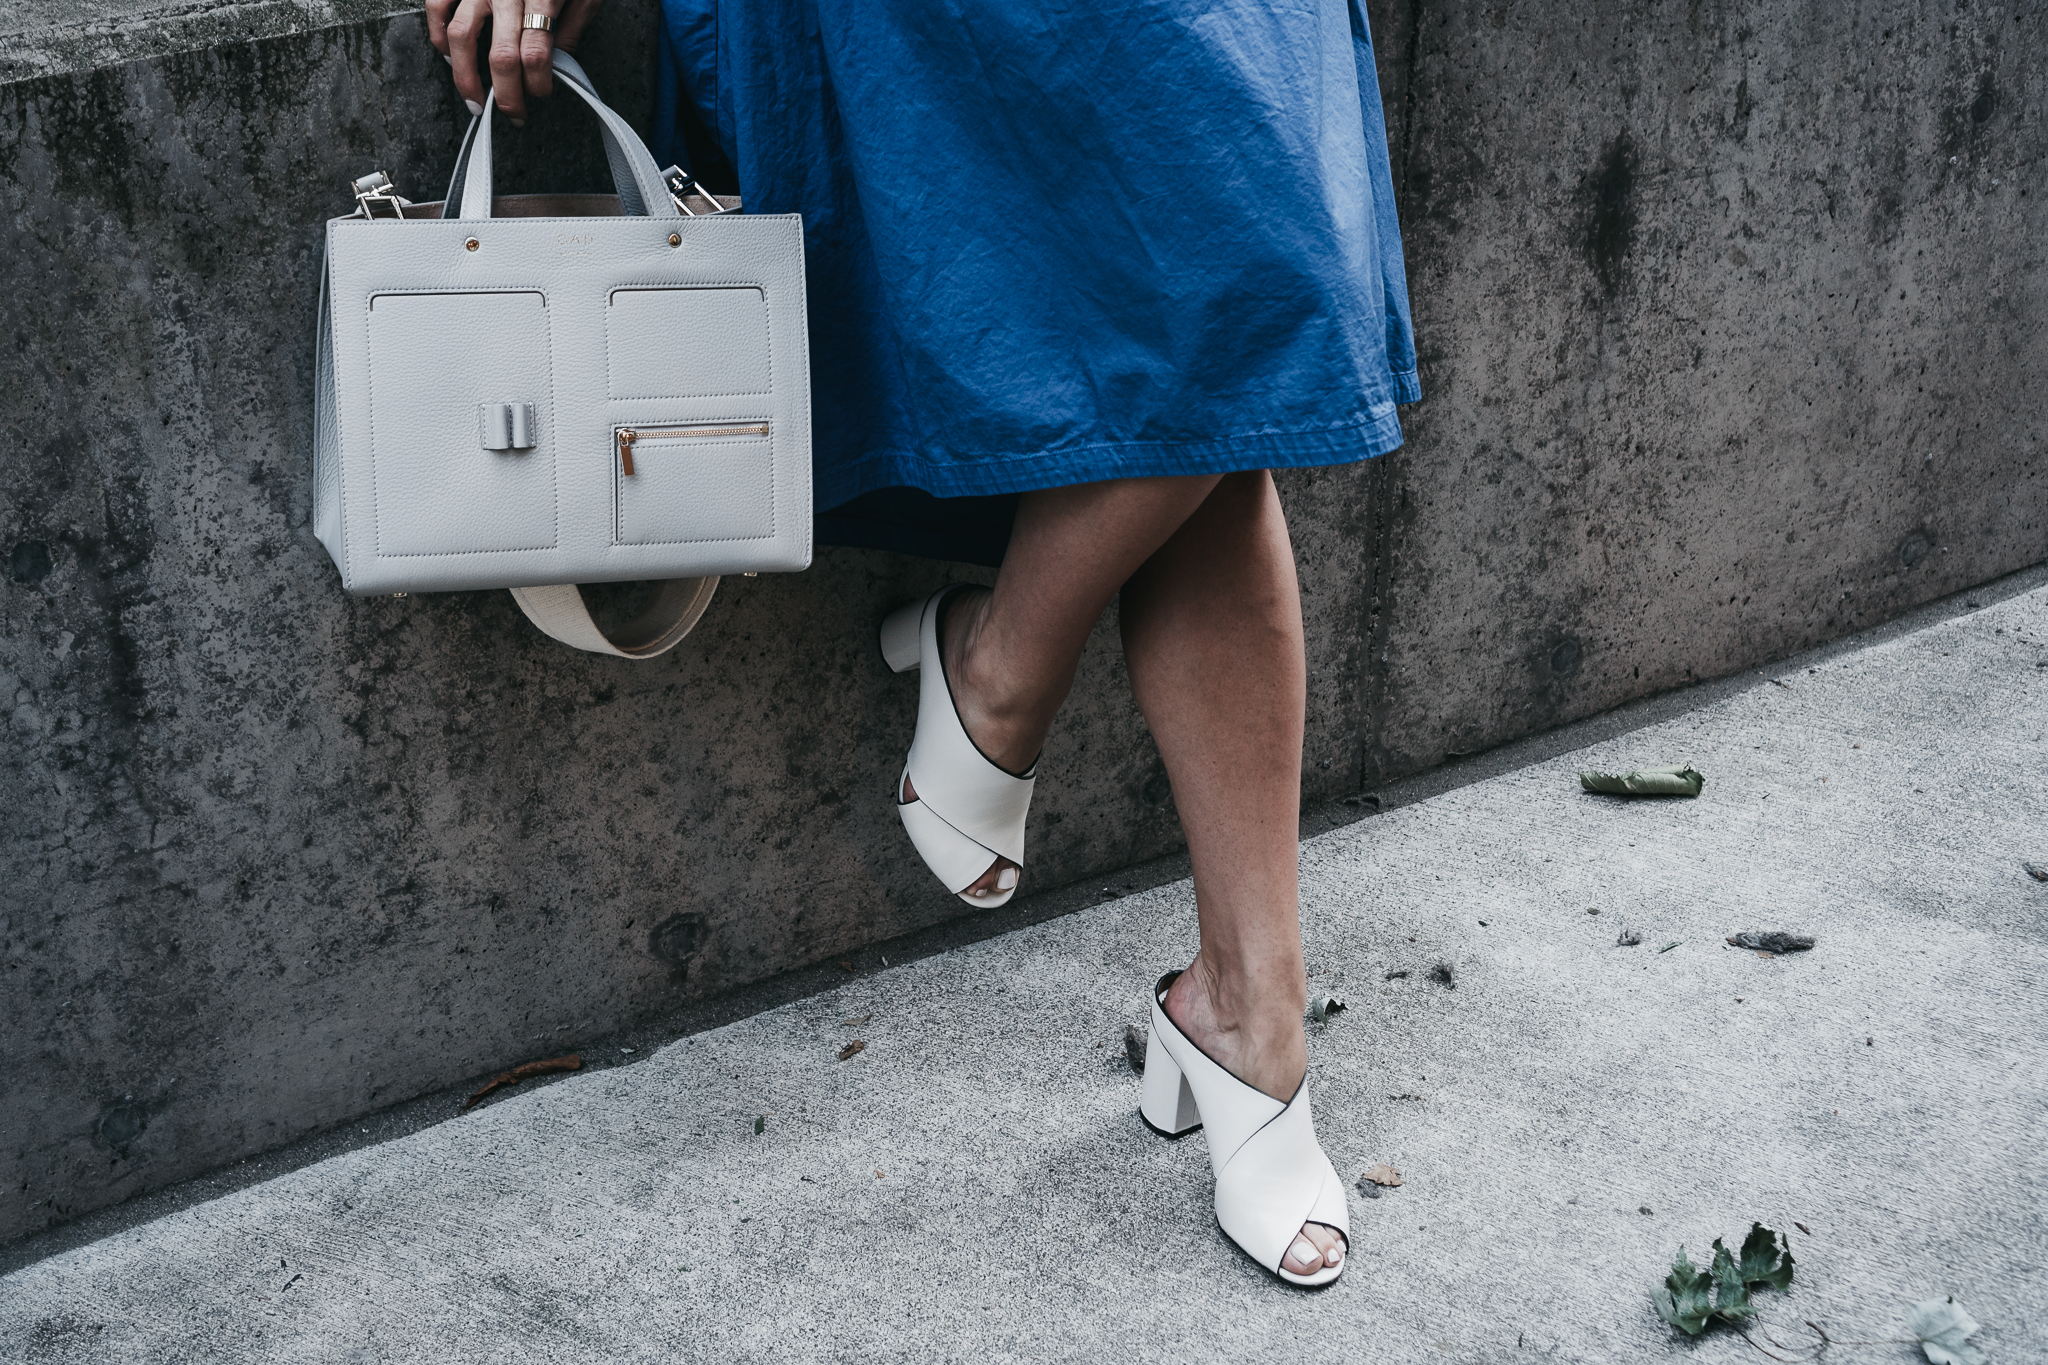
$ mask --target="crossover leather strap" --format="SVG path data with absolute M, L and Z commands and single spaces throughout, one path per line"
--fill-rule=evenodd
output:
M 609 635 L 597 626 L 578 587 L 572 584 L 516 588 L 508 590 L 532 624 L 550 637 L 577 649 L 631 659 L 650 659 L 670 650 L 686 636 L 707 609 L 720 580 L 716 577 L 667 580 L 645 611 Z

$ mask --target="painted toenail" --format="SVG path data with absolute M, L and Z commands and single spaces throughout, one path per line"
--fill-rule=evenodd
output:
M 971 894 L 976 898 L 985 898 L 990 894 L 986 887 L 976 887 Z
M 1293 1248 L 1291 1253 L 1296 1260 L 1305 1266 L 1310 1266 L 1320 1260 L 1320 1253 L 1310 1244 L 1304 1241 L 1298 1241 Z
M 1341 1261 L 1344 1256 L 1344 1247 L 1340 1244 L 1325 1252 L 1325 1258 L 1333 1265 Z
M 1004 868 L 998 875 L 996 886 L 999 891 L 1009 891 L 1017 885 L 1019 878 L 1019 873 L 1017 868 Z

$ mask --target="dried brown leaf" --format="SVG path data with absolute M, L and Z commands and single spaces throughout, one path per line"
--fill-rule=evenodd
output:
M 855 1039 L 847 1044 L 838 1054 L 838 1060 L 845 1061 L 865 1050 L 866 1044 L 863 1039 Z
M 1400 1187 L 1404 1182 L 1396 1169 L 1386 1164 L 1380 1164 L 1368 1169 L 1362 1173 L 1360 1179 L 1372 1182 L 1377 1185 L 1389 1187 Z
M 497 1077 L 466 1099 L 460 1109 L 465 1111 L 496 1090 L 538 1075 L 579 1070 L 581 1066 L 580 1055 L 573 1055 L 525 1063 Z

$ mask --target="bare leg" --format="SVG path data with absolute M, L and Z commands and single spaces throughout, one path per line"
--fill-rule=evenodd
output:
M 1305 664 L 1298 592 L 1283 514 L 1268 474 L 1116 481 L 1026 494 L 994 594 L 955 594 L 944 621 L 946 667 L 965 727 L 986 755 L 1015 772 L 1033 762 L 1069 689 L 1086 636 L 1121 587 L 1124 643 L 1135 691 L 1165 758 L 1194 861 L 1203 945 L 1168 997 L 1169 1012 L 1190 1038 L 1240 1078 L 1277 1098 L 1290 1097 L 1306 1070 L 1301 1018 L 1306 988 L 1297 917 L 1299 768 L 1305 704 Z M 1334 1229 L 1310 1223 L 1299 1240 L 1337 1265 L 1344 1245 Z M 1009 864 L 999 860 L 975 887 L 994 887 Z M 1306 1274 L 1315 1268 L 1290 1249 L 1290 1268 Z
M 1033 492 L 1022 497 L 1009 548 L 992 593 L 954 593 L 941 622 L 946 670 L 965 729 L 985 755 L 1011 772 L 1023 772 L 1035 759 L 1068 692 L 1087 636 L 1123 583 L 1203 504 L 1219 475 L 1109 481 Z M 1015 885 L 1015 866 L 1000 858 L 966 892 L 970 895 Z M 915 788 L 906 780 L 902 799 L 915 800 Z
M 1298 918 L 1298 816 L 1305 705 L 1305 653 L 1298 587 L 1284 514 L 1268 473 L 1230 474 L 1124 587 L 1121 610 L 1123 640 L 1133 688 L 1165 760 L 1192 858 L 1201 940 L 1194 962 L 1168 992 L 1167 1012 L 1190 1039 L 1239 1078 L 1279 1100 L 1290 1098 L 1305 1074 L 1306 1052 L 1302 1021 L 1306 988 Z M 1336 1230 L 1310 1223 L 1289 1253 L 1289 1269 L 1310 1270 L 1342 1260 L 1343 1242 Z

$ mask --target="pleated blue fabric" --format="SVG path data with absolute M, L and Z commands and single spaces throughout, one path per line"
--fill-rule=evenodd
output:
M 953 519 L 928 499 L 984 497 L 1111 478 L 1345 463 L 1381 454 L 1402 441 L 1395 406 L 1420 396 L 1388 152 L 1368 22 L 1355 0 L 1152 0 L 1112 5 L 996 3 L 992 0 L 665 0 L 657 153 L 728 161 L 750 212 L 800 212 L 805 219 L 813 379 L 815 500 L 820 512 L 903 509 L 900 490 L 921 490 L 911 518 L 940 528 Z

